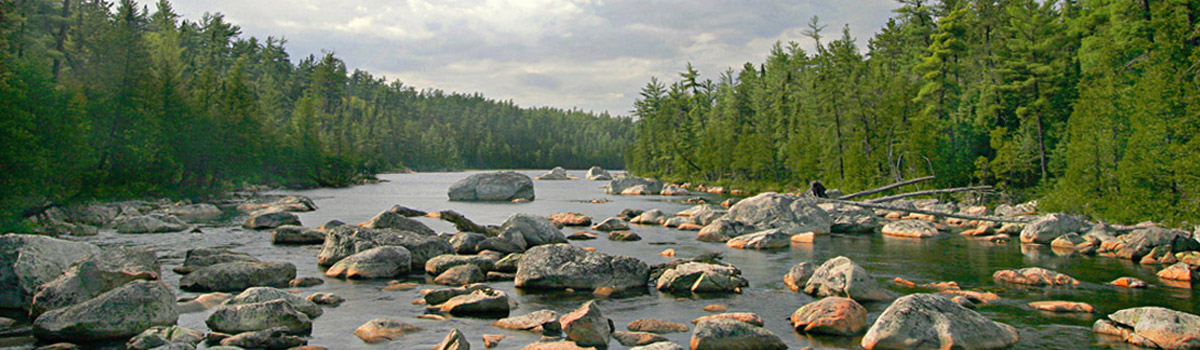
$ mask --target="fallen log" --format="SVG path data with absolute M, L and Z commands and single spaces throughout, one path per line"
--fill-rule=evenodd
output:
M 854 198 L 873 194 L 889 190 L 894 188 L 926 181 L 936 178 L 934 175 L 920 178 L 903 181 L 869 190 L 862 191 L 842 196 L 837 198 L 839 200 L 848 200 Z
M 823 202 L 855 206 L 867 208 L 929 215 L 937 217 L 957 218 L 959 219 L 998 222 L 1005 223 L 1027 223 L 1032 221 L 1005 218 L 978 216 L 958 214 L 949 214 L 910 208 L 906 208 L 865 202 L 848 201 L 836 199 L 812 198 Z
M 992 189 L 992 186 L 976 186 L 972 187 L 967 187 L 919 191 L 888 196 L 872 199 L 865 202 L 870 203 L 882 203 L 894 200 L 910 197 L 926 195 L 961 192 Z

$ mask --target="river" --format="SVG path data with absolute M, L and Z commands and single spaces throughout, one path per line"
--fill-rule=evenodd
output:
M 652 265 L 670 260 L 657 254 L 670 247 L 684 258 L 712 251 L 723 252 L 726 261 L 741 269 L 751 285 L 741 294 L 700 296 L 685 298 L 653 292 L 638 296 L 600 300 L 599 306 L 621 331 L 633 319 L 658 318 L 684 323 L 710 313 L 701 309 L 708 304 L 724 304 L 732 312 L 755 312 L 765 320 L 766 326 L 793 348 L 857 348 L 860 338 L 805 336 L 792 330 L 787 319 L 793 311 L 815 298 L 786 290 L 782 278 L 792 265 L 805 261 L 820 262 L 843 254 L 864 267 L 880 284 L 900 293 L 916 292 L 889 282 L 898 276 L 918 283 L 955 281 L 964 288 L 994 291 L 1004 299 L 978 307 L 981 314 L 1019 329 L 1021 340 L 1014 349 L 1048 349 L 1126 348 L 1125 344 L 1093 335 L 1090 325 L 1099 317 L 1127 307 L 1156 305 L 1195 314 L 1200 310 L 1194 290 L 1164 287 L 1135 290 L 1112 287 L 1104 283 L 1127 275 L 1161 286 L 1153 268 L 1120 259 L 1072 254 L 1060 255 L 1043 246 L 1024 246 L 1015 242 L 996 244 L 949 234 L 935 239 L 901 239 L 876 234 L 819 236 L 813 244 L 793 244 L 791 249 L 767 252 L 734 250 L 717 243 L 698 242 L 693 232 L 657 227 L 632 225 L 643 241 L 615 242 L 604 239 L 572 242 L 601 252 L 638 258 Z M 535 181 L 536 200 L 527 204 L 448 202 L 446 191 L 452 183 L 473 173 L 454 173 L 380 174 L 385 182 L 354 187 L 283 192 L 311 197 L 321 209 L 298 214 L 305 225 L 315 227 L 334 218 L 351 224 L 364 221 L 395 204 L 430 211 L 452 209 L 481 224 L 499 224 L 514 212 L 547 215 L 560 212 L 581 212 L 597 221 L 614 216 L 624 208 L 659 209 L 670 214 L 690 207 L 677 197 L 605 195 L 600 181 Z M 453 327 L 464 332 L 475 349 L 483 349 L 481 334 L 507 334 L 496 349 L 517 349 L 540 338 L 532 333 L 503 330 L 490 326 L 491 319 L 453 317 L 443 322 L 416 318 L 426 307 L 413 304 L 422 288 L 440 288 L 421 275 L 407 279 L 423 286 L 409 291 L 382 291 L 388 280 L 364 281 L 327 280 L 323 285 L 303 289 L 303 295 L 327 291 L 348 299 L 315 319 L 310 344 L 336 349 L 431 349 Z M 272 246 L 269 231 L 242 230 L 237 217 L 202 228 L 203 233 L 128 235 L 105 230 L 98 236 L 79 239 L 97 244 L 143 247 L 157 251 L 163 264 L 164 280 L 177 287 L 180 276 L 169 270 L 182 263 L 186 250 L 199 247 L 230 247 L 265 260 L 295 263 L 299 277 L 324 277 L 315 260 L 319 246 Z M 513 317 L 545 308 L 565 314 L 593 297 L 590 292 L 526 292 L 517 290 L 511 281 L 488 283 L 516 298 L 519 306 Z M 1074 288 L 1014 288 L 991 281 L 994 270 L 1040 266 L 1073 276 L 1084 283 Z M 376 317 L 392 318 L 414 324 L 423 330 L 383 345 L 367 345 L 353 335 L 354 328 Z M 1096 307 L 1097 314 L 1080 316 L 1044 313 L 1027 308 L 1025 303 L 1041 300 L 1083 301 Z M 179 325 L 202 331 L 209 312 L 182 314 Z M 452 225 L 435 219 L 418 218 L 438 232 L 454 232 Z M 887 307 L 888 303 L 866 303 L 869 324 Z M 665 335 L 673 342 L 687 346 L 691 332 Z M 607 204 L 586 203 L 593 199 L 608 199 Z M 609 349 L 626 349 L 614 340 Z M 544 171 L 523 171 L 530 177 Z M 583 171 L 569 172 L 583 179 Z M 579 229 L 564 228 L 566 235 Z M 5 349 L 29 349 L 24 345 Z M 179 297 L 192 295 L 181 291 Z

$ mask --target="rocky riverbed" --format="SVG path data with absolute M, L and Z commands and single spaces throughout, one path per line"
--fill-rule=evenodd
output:
M 530 184 L 521 178 L 511 192 L 476 176 L 471 192 L 502 201 L 449 201 L 448 190 L 471 173 L 382 175 L 388 182 L 341 189 L 318 189 L 216 203 L 127 203 L 51 213 L 65 240 L 9 235 L 0 246 L 0 303 L 0 348 L 29 349 L 64 341 L 90 348 L 183 349 L 317 346 L 331 349 L 386 348 L 423 349 L 518 349 L 590 347 L 663 349 L 884 348 L 952 343 L 971 348 L 1099 348 L 1132 345 L 1167 348 L 1198 348 L 1200 320 L 1192 281 L 1200 246 L 1194 233 L 1150 226 L 1120 227 L 1098 225 L 1064 215 L 1039 215 L 1034 204 L 988 208 L 925 200 L 892 202 L 887 205 L 939 213 L 1000 217 L 1006 224 L 840 206 L 780 193 L 726 201 L 731 191 L 619 178 L 613 182 L 571 179 L 604 178 L 599 170 L 565 173 L 556 169 Z M 545 171 L 519 172 L 525 179 Z

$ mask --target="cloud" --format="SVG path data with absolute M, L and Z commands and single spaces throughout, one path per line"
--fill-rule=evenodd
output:
M 842 25 L 847 25 L 861 47 L 885 23 L 896 3 L 891 0 L 831 1 L 801 0 L 766 1 L 698 0 L 691 1 L 629 0 L 356 0 L 332 1 L 302 0 L 176 0 L 173 7 L 188 19 L 197 20 L 205 12 L 223 12 L 230 21 L 242 27 L 244 35 L 286 37 L 293 59 L 332 50 L 352 68 L 362 69 L 421 88 L 435 88 L 466 93 L 479 92 L 491 98 L 514 101 L 522 106 L 550 106 L 627 114 L 642 86 L 653 76 L 672 82 L 688 61 L 701 70 L 702 78 L 714 79 L 728 67 L 739 67 L 746 62 L 760 63 L 776 41 L 796 41 L 809 51 L 813 43 L 801 34 L 812 14 L 820 15 L 828 38 L 840 37 Z M 138 0 L 154 9 L 153 0 Z

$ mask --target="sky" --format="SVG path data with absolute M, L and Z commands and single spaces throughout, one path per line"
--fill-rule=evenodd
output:
M 774 43 L 796 41 L 810 53 L 814 43 L 802 34 L 813 15 L 819 15 L 826 37 L 840 37 L 843 26 L 847 26 L 863 52 L 869 38 L 881 28 L 899 5 L 895 0 L 685 0 L 224 0 L 173 0 L 174 10 L 189 20 L 199 20 L 205 12 L 219 12 L 242 29 L 243 37 L 284 37 L 293 60 L 330 51 L 343 60 L 350 69 L 361 69 L 420 89 L 431 88 L 464 93 L 478 92 L 491 99 L 511 100 L 525 107 L 544 106 L 628 115 L 639 92 L 653 76 L 668 82 L 675 80 L 689 61 L 700 71 L 702 79 L 715 79 L 728 67 L 740 68 L 745 62 L 762 63 Z M 153 11 L 155 0 L 139 0 Z

